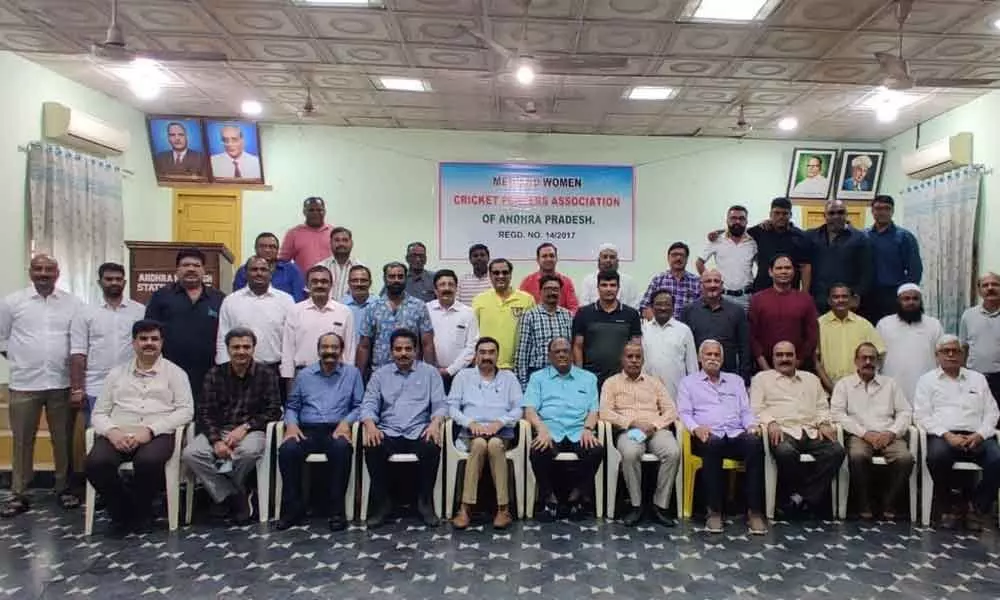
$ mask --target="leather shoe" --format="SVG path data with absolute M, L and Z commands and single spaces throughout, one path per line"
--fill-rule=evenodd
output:
M 463 503 L 455 515 L 452 520 L 452 525 L 457 529 L 462 530 L 467 528 L 470 523 L 470 518 L 468 509 L 466 504 Z
M 250 523 L 252 514 L 248 495 L 244 492 L 240 491 L 235 494 L 231 495 L 228 499 L 230 506 L 230 515 L 231 519 L 235 525 L 243 526 Z
M 332 532 L 337 532 L 344 531 L 347 527 L 347 522 L 345 516 L 342 514 L 335 514 L 329 518 L 328 523 L 329 530 Z
M 536 520 L 543 523 L 550 523 L 554 521 L 558 518 L 558 509 L 556 505 L 550 504 L 545 504 L 540 509 L 536 516 Z
M 631 506 L 629 510 L 623 518 L 624 525 L 631 527 L 637 525 L 641 518 L 641 507 Z
M 302 513 L 290 513 L 282 516 L 279 520 L 276 525 L 277 530 L 282 531 L 286 530 L 294 526 L 298 526 L 301 522 L 303 517 Z
M 982 521 L 977 511 L 971 510 L 965 515 L 964 524 L 965 529 L 971 532 L 981 532 L 983 529 Z
M 511 525 L 513 519 L 508 506 L 506 504 L 498 507 L 497 512 L 493 521 L 493 526 L 495 529 L 502 530 Z
M 437 527 L 440 523 L 440 522 L 434 510 L 431 502 L 426 499 L 419 499 L 417 507 L 418 512 L 424 524 L 430 527 Z
M 662 525 L 668 527 L 673 527 L 677 525 L 677 521 L 669 515 L 668 510 L 658 507 L 653 508 L 656 521 Z
M 389 503 L 384 501 L 376 504 L 366 522 L 366 526 L 372 529 L 377 528 L 384 524 L 389 512 Z

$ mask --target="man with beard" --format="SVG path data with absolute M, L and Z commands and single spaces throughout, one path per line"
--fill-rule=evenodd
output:
M 308 197 L 303 202 L 303 214 L 305 218 L 305 223 L 293 227 L 286 232 L 278 256 L 278 260 L 293 261 L 303 272 L 331 255 L 330 238 L 332 226 L 325 223 L 325 201 L 319 197 Z
M 751 236 L 746 233 L 748 217 L 747 208 L 735 204 L 727 212 L 727 232 L 708 244 L 695 263 L 699 274 L 704 274 L 707 262 L 714 257 L 716 265 L 722 277 L 725 287 L 722 293 L 726 298 L 738 304 L 746 311 L 749 306 L 749 302 L 753 289 L 753 266 L 757 253 L 757 245 Z
M 557 248 L 554 244 L 546 242 L 539 245 L 536 249 L 536 259 L 538 270 L 524 278 L 519 286 L 521 290 L 526 292 L 532 296 L 536 302 L 540 302 L 540 279 L 546 275 L 553 275 L 559 277 L 562 282 L 561 293 L 559 305 L 568 310 L 575 315 L 577 310 L 580 306 L 572 280 L 566 275 L 559 273 L 556 269 L 558 262 Z
M 694 338 L 691 329 L 673 316 L 673 301 L 671 293 L 665 289 L 653 293 L 652 302 L 653 318 L 641 322 L 642 339 L 645 361 L 645 371 L 660 381 L 666 388 L 671 399 L 676 398 L 677 386 L 683 377 L 698 370 L 698 360 Z M 734 310 L 740 310 L 733 305 Z
M 278 259 L 279 247 L 278 239 L 273 233 L 264 232 L 259 234 L 255 240 L 255 255 L 266 260 L 271 273 L 271 284 L 275 289 L 283 291 L 292 297 L 295 302 L 300 302 L 307 297 L 305 282 L 302 272 L 293 262 Z M 235 274 L 232 287 L 234 292 L 247 286 L 247 271 L 245 265 L 241 265 Z
M 1000 317 L 1000 275 L 989 272 L 979 277 L 978 288 L 982 301 L 980 305 L 966 309 L 961 318 L 959 326 L 959 337 L 962 343 L 968 368 L 983 374 L 989 384 L 991 393 L 1000 403 Z
M 490 260 L 490 250 L 485 244 L 473 244 L 469 249 L 468 253 L 472 271 L 459 276 L 457 300 L 470 307 L 475 298 L 481 293 L 491 289 L 491 284 L 488 267 Z
M 356 365 L 363 371 L 370 366 L 373 372 L 379 368 L 392 362 L 391 339 L 396 330 L 405 329 L 418 336 L 416 350 L 421 360 L 429 365 L 437 364 L 433 337 L 434 333 L 430 315 L 425 302 L 407 292 L 407 267 L 399 262 L 389 262 L 382 268 L 385 285 L 385 294 L 374 300 L 366 311 L 364 320 L 361 326 L 361 338 L 358 348 Z
M 516 337 L 519 321 L 526 312 L 535 306 L 535 301 L 529 293 L 511 288 L 511 282 L 513 267 L 511 262 L 502 258 L 496 258 L 489 263 L 489 271 L 493 288 L 482 293 L 474 300 L 472 307 L 477 319 L 481 336 L 491 337 L 498 340 L 500 346 L 497 365 L 502 369 L 513 369 Z
M 584 277 L 580 286 L 579 303 L 583 306 L 597 302 L 599 295 L 598 291 L 597 274 L 603 271 L 615 271 L 619 273 L 620 282 L 618 299 L 625 305 L 637 308 L 641 302 L 642 296 L 633 278 L 619 270 L 618 248 L 613 244 L 605 243 L 598 248 L 598 268 Z
M 73 405 L 83 407 L 88 427 L 93 406 L 101 392 L 104 380 L 112 368 L 126 362 L 133 356 L 131 330 L 133 324 L 144 317 L 145 306 L 123 296 L 126 283 L 124 266 L 114 263 L 103 263 L 98 269 L 99 278 L 97 282 L 102 291 L 102 300 L 79 311 L 73 320 L 70 333 L 70 400 Z
M 820 378 L 826 391 L 830 393 L 837 381 L 856 372 L 855 358 L 856 350 L 861 343 L 869 343 L 876 347 L 880 355 L 885 355 L 885 348 L 881 338 L 870 322 L 850 310 L 851 289 L 847 286 L 842 284 L 835 284 L 829 288 L 830 292 L 829 302 L 831 310 L 819 318 L 819 343 L 816 366 L 816 373 Z
M 934 369 L 936 365 L 935 344 L 945 332 L 939 320 L 931 316 L 925 315 L 922 303 L 921 290 L 916 284 L 908 283 L 900 286 L 897 291 L 897 309 L 895 314 L 884 317 L 876 324 L 876 329 L 885 344 L 885 357 L 882 369 L 883 374 L 894 379 L 899 385 L 906 399 L 912 403 L 918 379 L 924 374 Z
M 405 273 L 405 293 L 425 303 L 431 301 L 435 298 L 434 281 L 434 271 L 425 269 L 427 258 L 426 246 L 420 241 L 407 245 L 405 258 L 408 268 Z M 382 295 L 386 294 L 387 288 L 383 287 Z
M 455 300 L 457 288 L 457 275 L 451 269 L 442 269 L 435 273 L 434 282 L 437 299 L 426 303 L 434 333 L 435 364 L 444 382 L 446 394 L 450 389 L 453 377 L 462 370 L 469 366 L 475 355 L 476 341 L 479 337 L 478 326 L 471 308 Z
M 878 195 L 871 201 L 871 212 L 875 223 L 866 232 L 872 247 L 873 271 L 873 284 L 868 296 L 862 299 L 863 315 L 876 325 L 883 317 L 894 314 L 896 306 L 897 291 L 900 285 L 907 283 L 920 285 L 923 269 L 918 242 L 913 234 L 893 222 L 894 199 L 887 195 Z
M 701 297 L 686 307 L 682 320 L 690 329 L 694 338 L 694 346 L 699 348 L 706 339 L 712 339 L 722 344 L 724 353 L 723 371 L 740 375 L 748 386 L 753 370 L 754 361 L 750 349 L 750 335 L 747 311 L 723 295 L 724 276 L 717 270 L 708 268 L 701 273 Z
M 554 339 L 561 337 L 569 339 L 572 335 L 573 316 L 569 311 L 558 304 L 561 296 L 562 280 L 554 275 L 545 275 L 540 280 L 541 302 L 521 316 L 517 339 L 517 350 L 514 362 L 514 367 L 523 390 L 526 386 L 532 373 L 545 368 L 548 364 L 548 345 Z
M 330 247 L 332 255 L 316 264 L 326 267 L 330 271 L 333 278 L 333 288 L 331 292 L 331 297 L 339 300 L 346 294 L 349 288 L 348 274 L 353 267 L 362 264 L 357 260 L 352 258 L 351 253 L 353 249 L 353 236 L 351 230 L 345 227 L 334 227 L 330 234 Z
M 574 363 L 597 375 L 599 391 L 607 379 L 620 371 L 622 352 L 626 344 L 631 341 L 639 343 L 642 335 L 641 318 L 635 308 L 627 306 L 617 300 L 619 285 L 619 277 L 616 271 L 605 271 L 598 274 L 599 301 L 582 307 L 576 314 L 573 321 L 573 347 Z

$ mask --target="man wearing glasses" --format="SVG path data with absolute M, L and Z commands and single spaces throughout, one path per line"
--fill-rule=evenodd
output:
M 870 241 L 864 232 L 847 223 L 845 202 L 831 199 L 824 208 L 825 225 L 807 231 L 806 236 L 812 247 L 812 273 L 809 291 L 814 300 L 818 313 L 823 314 L 829 310 L 829 292 L 832 285 L 839 284 L 849 286 L 853 292 L 851 310 L 859 312 L 859 299 L 867 295 L 872 284 L 873 272 Z
M 472 308 L 479 326 L 480 337 L 489 337 L 497 340 L 500 349 L 497 359 L 497 369 L 513 369 L 518 325 L 523 314 L 535 306 L 534 298 L 526 292 L 511 287 L 511 282 L 513 267 L 509 260 L 498 258 L 491 261 L 488 268 L 493 288 L 478 295 L 473 301 Z

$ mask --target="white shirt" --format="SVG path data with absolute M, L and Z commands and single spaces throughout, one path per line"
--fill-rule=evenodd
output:
M 748 235 L 744 235 L 739 243 L 735 241 L 726 233 L 717 238 L 715 242 L 709 242 L 701 254 L 700 259 L 706 263 L 714 256 L 716 266 L 723 278 L 724 289 L 734 291 L 740 291 L 750 287 L 754 279 L 753 268 L 757 251 L 756 242 Z
M 316 266 L 323 266 L 330 270 L 333 278 L 333 283 L 330 294 L 331 298 L 342 298 L 349 290 L 349 271 L 355 266 L 362 265 L 361 262 L 351 258 L 342 266 L 337 261 L 332 255 L 324 260 L 319 262 Z
M 802 194 L 814 196 L 821 196 L 825 197 L 829 191 L 829 179 L 821 175 L 814 177 L 808 177 L 794 186 L 792 191 L 792 195 L 798 194 Z
M 842 378 L 835 384 L 831 397 L 831 414 L 833 419 L 841 424 L 845 431 L 859 437 L 870 431 L 875 432 L 891 431 L 898 437 L 902 437 L 907 432 L 912 420 L 912 408 L 904 396 L 900 386 L 891 377 L 876 375 L 867 385 L 856 372 Z
M 638 309 L 642 299 L 642 294 L 636 285 L 632 277 L 619 271 L 619 290 L 617 298 L 620 302 L 630 307 Z M 584 277 L 581 281 L 578 291 L 578 297 L 580 306 L 585 306 L 597 302 L 599 298 L 597 280 L 597 272 L 592 272 Z
M 458 285 L 458 291 L 456 297 L 456 301 L 461 302 L 467 306 L 471 306 L 474 299 L 481 293 L 493 288 L 488 271 L 482 278 L 477 277 L 472 271 L 459 276 Z
M 0 302 L 0 351 L 7 352 L 10 368 L 9 389 L 19 391 L 36 391 L 69 388 L 70 327 L 73 317 L 83 306 L 82 301 L 68 292 L 56 289 L 45 299 L 32 286 L 10 294 Z
M 896 315 L 892 314 L 882 318 L 875 328 L 885 344 L 886 352 L 881 373 L 896 380 L 908 401 L 912 404 L 917 383 L 922 375 L 936 368 L 936 342 L 944 333 L 942 325 L 936 318 L 924 315 L 919 323 L 907 324 Z
M 97 304 L 83 306 L 72 321 L 70 336 L 70 353 L 86 356 L 85 395 L 96 397 L 100 396 L 104 381 L 111 369 L 128 361 L 134 356 L 131 330 L 134 323 L 144 318 L 145 305 L 123 297 L 119 305 L 115 308 L 104 301 Z
M 958 334 L 962 344 L 969 345 L 967 364 L 970 369 L 983 373 L 995 373 L 1000 372 L 1000 310 L 990 313 L 981 304 L 966 309 L 961 317 Z
M 232 329 L 238 327 L 246 327 L 252 330 L 257 338 L 254 357 L 257 361 L 273 364 L 281 362 L 282 339 L 283 329 L 286 316 L 295 305 L 294 299 L 285 292 L 270 286 L 263 294 L 257 295 L 248 287 L 242 288 L 225 297 L 221 305 L 217 337 L 217 352 L 216 363 L 221 364 L 230 361 L 224 337 Z
M 475 344 L 479 337 L 478 324 L 471 308 L 464 304 L 456 301 L 446 310 L 437 299 L 426 303 L 432 325 L 437 367 L 447 369 L 449 375 L 453 376 L 462 369 L 470 365 L 475 353 Z
M 245 152 L 235 159 L 224 152 L 211 156 L 211 164 L 213 176 L 221 178 L 235 178 L 235 164 L 239 164 L 240 174 L 240 179 L 261 179 L 261 171 L 259 157 Z
M 645 361 L 644 368 L 645 372 L 660 379 L 669 392 L 671 399 L 675 399 L 678 385 L 682 378 L 699 370 L 697 355 L 692 332 L 688 326 L 672 317 L 667 323 L 662 326 L 654 320 L 643 320 L 642 325 L 642 343 Z
M 962 367 L 957 378 L 948 377 L 941 368 L 937 368 L 923 375 L 918 381 L 914 402 L 914 422 L 929 433 L 940 436 L 949 431 L 967 431 L 979 433 L 985 440 L 995 435 L 997 422 L 1000 417 L 1000 412 L 983 374 Z
M 356 351 L 355 325 L 352 312 L 346 305 L 331 299 L 323 308 L 318 308 L 310 297 L 293 306 L 287 313 L 283 329 L 280 373 L 282 378 L 292 378 L 295 374 L 295 368 L 312 364 L 318 360 L 317 344 L 320 336 L 330 332 L 339 334 L 345 343 L 341 359 L 343 363 L 354 364 Z
M 96 433 L 105 436 L 110 429 L 117 428 L 127 431 L 147 427 L 151 429 L 154 435 L 173 433 L 175 429 L 190 422 L 193 418 L 193 399 L 189 380 L 184 370 L 161 356 L 154 364 L 150 371 L 138 372 L 135 359 L 115 367 L 110 372 L 106 380 L 101 394 L 96 401 L 92 415 L 92 425 Z

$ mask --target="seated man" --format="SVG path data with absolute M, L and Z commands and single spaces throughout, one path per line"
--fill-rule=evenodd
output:
M 746 506 L 748 514 L 747 524 L 751 535 L 764 535 L 768 531 L 763 517 L 764 451 L 760 429 L 754 416 L 742 377 L 738 374 L 722 372 L 723 348 L 720 342 L 707 338 L 700 344 L 699 355 L 702 370 L 682 378 L 678 392 L 678 407 L 681 420 L 690 432 L 692 453 L 702 458 L 702 480 L 706 489 L 707 505 L 706 528 L 711 533 L 722 533 L 724 521 L 722 513 L 725 485 L 723 459 L 741 460 L 745 468 Z
M 831 422 L 827 396 L 817 376 L 796 368 L 797 357 L 795 347 L 791 342 L 781 341 L 774 345 L 772 357 L 776 368 L 758 373 L 751 381 L 751 405 L 759 423 L 766 428 L 768 440 L 779 474 L 779 481 L 792 491 L 785 511 L 814 515 L 820 507 L 828 504 L 825 500 L 830 485 L 844 459 L 844 449 L 836 440 L 836 431 Z M 808 453 L 814 457 L 815 462 L 800 463 L 800 455 Z
M 885 457 L 889 473 L 885 495 L 876 507 L 885 519 L 894 520 L 895 503 L 914 466 L 914 458 L 909 451 L 905 440 L 912 417 L 912 410 L 900 387 L 892 378 L 875 373 L 879 358 L 879 349 L 871 342 L 864 342 L 857 346 L 854 355 L 856 373 L 843 378 L 834 386 L 831 402 L 832 418 L 841 425 L 848 437 L 846 441 L 852 490 L 858 503 L 858 514 L 865 521 L 874 517 L 870 483 L 873 472 L 872 456 Z
M 461 370 L 454 378 L 448 400 L 450 418 L 461 428 L 458 436 L 467 443 L 469 456 L 465 463 L 464 482 L 460 509 L 451 522 L 457 529 L 465 529 L 469 524 L 471 511 L 476 504 L 481 471 L 487 454 L 497 497 L 497 510 L 493 523 L 495 529 L 503 529 L 510 525 L 512 519 L 509 507 L 508 472 L 506 453 L 515 436 L 515 428 L 522 414 L 521 404 L 522 394 L 519 381 L 512 371 L 497 369 L 499 345 L 494 338 L 482 337 L 475 344 L 475 366 Z M 445 498 L 446 502 L 451 502 L 453 498 Z
M 303 367 L 295 377 L 285 410 L 285 429 L 284 438 L 278 450 L 278 462 L 283 480 L 282 516 L 276 527 L 281 531 L 300 523 L 306 513 L 301 484 L 303 464 L 310 453 L 322 453 L 326 455 L 328 467 L 331 471 L 326 492 L 330 509 L 328 525 L 332 532 L 346 529 L 345 502 L 353 452 L 351 433 L 351 424 L 357 420 L 363 394 L 362 374 L 354 365 L 342 362 L 345 342 L 339 333 L 328 332 L 319 336 L 317 347 L 319 361 Z
M 914 421 L 927 432 L 927 462 L 941 514 L 941 526 L 951 529 L 955 527 L 960 516 L 964 515 L 964 525 L 969 530 L 980 531 L 1000 488 L 1000 446 L 997 441 L 995 428 L 1000 412 L 983 374 L 962 367 L 963 352 L 959 337 L 949 334 L 941 337 L 935 346 L 939 367 L 925 374 L 918 380 L 914 401 Z M 974 462 L 982 468 L 982 478 L 969 503 L 969 489 L 965 488 L 964 498 L 956 499 L 951 491 L 958 487 L 953 466 L 956 461 Z
M 631 506 L 624 518 L 625 525 L 634 526 L 640 521 L 642 514 L 642 456 L 647 451 L 657 456 L 659 464 L 653 501 L 654 518 L 663 525 L 672 526 L 676 523 L 667 513 L 680 459 L 680 449 L 671 427 L 677 419 L 677 410 L 664 385 L 658 378 L 643 373 L 643 347 L 640 341 L 626 343 L 622 357 L 622 371 L 608 378 L 601 391 L 599 417 L 612 424 L 616 447 L 622 456 L 622 470 L 630 499 Z
M 131 327 L 135 357 L 127 363 L 113 368 L 106 379 L 92 414 L 92 425 L 96 434 L 94 445 L 86 459 L 86 477 L 104 500 L 111 519 L 111 536 L 123 537 L 131 531 L 148 531 L 152 520 L 151 507 L 153 496 L 164 487 L 164 468 L 174 451 L 176 429 L 190 422 L 193 415 L 193 400 L 188 376 L 180 367 L 162 357 L 162 327 L 157 321 L 139 320 Z M 119 474 L 120 464 L 132 461 L 134 472 L 131 490 L 125 488 Z
M 217 505 L 228 501 L 230 514 L 237 525 L 247 524 L 252 516 L 244 483 L 265 450 L 267 424 L 281 418 L 281 407 L 278 372 L 253 360 L 257 339 L 253 330 L 237 326 L 223 336 L 230 361 L 213 367 L 207 374 L 203 384 L 203 394 L 198 404 L 196 424 L 199 434 L 184 450 L 182 460 L 202 484 Z
M 531 424 L 534 434 L 530 454 L 531 465 L 537 482 L 538 497 L 544 505 L 538 519 L 545 522 L 568 516 L 577 520 L 584 517 L 586 501 L 592 501 L 592 482 L 605 453 L 596 433 L 598 414 L 597 379 L 595 375 L 572 364 L 572 348 L 568 339 L 559 337 L 552 340 L 548 347 L 550 365 L 530 376 L 523 402 L 526 420 Z M 574 452 L 580 460 L 556 467 L 555 458 L 559 452 Z
M 417 502 L 417 509 L 424 523 L 429 526 L 435 526 L 439 523 L 433 507 L 433 497 L 441 450 L 441 424 L 447 412 L 442 379 L 437 369 L 424 362 L 416 360 L 418 338 L 416 333 L 408 329 L 397 329 L 390 335 L 389 346 L 393 361 L 375 370 L 365 391 L 360 417 L 362 422 L 365 457 L 371 479 L 370 495 L 375 504 L 366 525 L 370 528 L 381 526 L 392 507 L 388 493 L 387 469 L 389 456 L 405 452 L 416 454 L 419 460 Z

